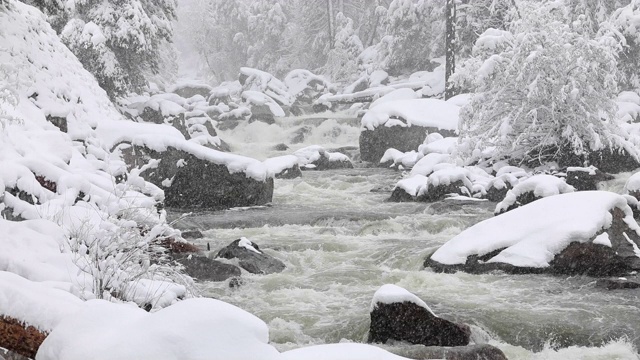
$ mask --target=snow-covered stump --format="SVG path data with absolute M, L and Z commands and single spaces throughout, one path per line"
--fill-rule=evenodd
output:
M 282 272 L 286 267 L 283 262 L 265 253 L 259 249 L 258 245 L 243 237 L 234 241 L 230 244 L 222 249 L 217 253 L 216 258 L 233 259 L 239 259 L 238 263 L 240 267 L 253 274 L 268 274 Z
M 370 312 L 371 323 L 367 342 L 385 343 L 389 340 L 405 341 L 414 344 L 420 344 L 428 346 L 463 346 L 468 345 L 470 341 L 471 331 L 468 325 L 455 323 L 436 316 L 424 302 L 413 294 L 398 286 L 388 284 L 381 287 L 374 295 Z
M 634 219 L 625 197 L 614 193 L 599 191 L 584 191 L 546 197 L 493 218 L 481 222 L 469 228 L 450 240 L 426 259 L 424 265 L 437 271 L 446 272 L 463 271 L 471 273 L 482 273 L 498 269 L 510 273 L 542 273 L 599 276 L 619 276 L 640 269 L 640 228 Z

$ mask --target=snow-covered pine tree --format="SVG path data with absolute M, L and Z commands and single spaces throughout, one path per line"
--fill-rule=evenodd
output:
M 387 14 L 386 35 L 392 38 L 389 57 L 386 63 L 387 69 L 385 69 L 390 75 L 399 74 L 410 71 L 427 70 L 430 65 L 431 58 L 444 55 L 444 39 L 445 29 L 444 2 L 401 0 L 395 0 L 390 4 Z
M 507 30 L 511 19 L 510 10 L 514 10 L 512 0 L 462 0 L 457 6 L 457 26 L 456 30 L 457 34 L 457 53 L 462 57 L 470 57 L 473 46 L 478 36 L 486 30 L 490 28 Z
M 284 38 L 287 29 L 288 19 L 280 3 L 266 0 L 252 2 L 250 6 L 250 16 L 248 17 L 247 56 L 247 65 L 256 68 L 273 73 L 277 76 L 281 76 L 287 73 L 291 69 L 288 65 L 286 60 L 283 56 Z
M 107 1 L 89 0 L 69 0 L 64 2 L 57 0 L 31 0 L 30 3 L 38 7 L 49 15 L 49 21 L 59 34 L 63 41 L 96 78 L 101 86 L 112 97 L 131 91 L 139 91 L 147 85 L 146 74 L 158 74 L 161 49 L 166 48 L 172 37 L 172 21 L 175 20 L 176 0 L 111 0 Z
M 477 94 L 461 113 L 460 138 L 460 154 L 469 161 L 474 161 L 486 155 L 496 161 L 506 159 L 516 163 L 557 161 L 562 164 L 568 160 L 585 160 L 592 152 L 624 149 L 637 159 L 638 153 L 625 138 L 626 134 L 617 126 L 615 118 L 616 105 L 612 100 L 617 94 L 616 71 L 616 60 L 611 45 L 613 39 L 608 37 L 590 38 L 582 27 L 588 25 L 580 22 L 585 18 L 580 17 L 570 25 L 565 24 L 548 9 L 531 7 L 514 28 L 514 36 L 495 36 L 495 31 L 487 31 L 488 38 L 479 37 L 475 47 L 484 44 L 484 48 L 505 49 L 486 58 L 476 73 L 478 80 Z
M 625 43 L 619 54 L 618 65 L 620 72 L 619 82 L 623 90 L 640 89 L 640 34 L 638 31 L 638 25 L 640 22 L 640 1 L 636 0 L 632 0 L 629 4 L 614 11 L 610 18 L 609 22 L 613 27 L 625 39 Z
M 363 46 L 353 26 L 353 20 L 344 16 L 341 12 L 336 15 L 336 31 L 334 43 L 334 47 L 329 52 L 326 64 L 324 68 L 324 73 L 328 75 L 335 80 L 345 80 L 356 74 L 358 69 L 357 64 L 357 59 L 363 50 Z

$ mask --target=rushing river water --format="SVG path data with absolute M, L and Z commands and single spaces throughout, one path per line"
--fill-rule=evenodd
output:
M 243 272 L 244 284 L 238 288 L 230 288 L 227 282 L 200 284 L 202 294 L 234 304 L 258 316 L 269 325 L 272 342 L 280 351 L 307 345 L 345 341 L 365 342 L 369 323 L 369 310 L 373 294 L 383 284 L 396 284 L 418 295 L 441 317 L 472 324 L 476 341 L 490 343 L 502 349 L 510 359 L 639 359 L 636 349 L 640 344 L 640 310 L 638 306 L 639 290 L 608 291 L 594 287 L 595 279 L 587 277 L 557 277 L 541 275 L 510 275 L 499 273 L 481 275 L 436 273 L 422 267 L 424 258 L 442 244 L 466 228 L 492 215 L 494 203 L 482 202 L 465 204 L 448 201 L 433 203 L 388 203 L 390 188 L 402 176 L 399 172 L 383 169 L 358 168 L 319 172 L 304 172 L 302 178 L 276 181 L 272 206 L 194 214 L 181 221 L 179 226 L 202 229 L 206 238 L 197 240 L 201 246 L 209 244 L 214 251 L 243 236 L 255 242 L 267 253 L 283 261 L 288 266 L 283 273 L 268 275 L 253 275 Z M 298 123 L 270 125 L 255 123 L 220 135 L 230 142 L 236 152 L 260 158 L 279 154 L 268 149 L 276 143 L 285 142 L 302 126 Z M 293 149 L 312 144 L 321 144 L 328 148 L 357 144 L 358 128 L 348 123 L 328 120 L 315 125 L 305 141 Z

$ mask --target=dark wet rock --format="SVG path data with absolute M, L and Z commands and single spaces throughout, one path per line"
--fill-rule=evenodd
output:
M 601 288 L 609 290 L 630 289 L 636 289 L 640 288 L 640 282 L 623 278 L 615 278 L 611 279 L 601 279 L 597 280 L 596 285 L 597 288 Z
M 602 181 L 612 180 L 614 177 L 599 170 L 594 167 L 590 168 L 576 168 L 567 168 L 566 177 L 566 182 L 578 191 L 598 190 L 597 184 Z
M 463 181 L 456 181 L 447 185 L 430 186 L 426 192 L 418 196 L 414 196 L 406 192 L 406 190 L 400 187 L 396 187 L 387 201 L 394 202 L 409 202 L 413 201 L 424 202 L 435 202 L 444 199 L 449 194 L 467 195 L 463 189 L 467 189 Z
M 217 126 L 219 130 L 224 131 L 228 130 L 232 130 L 236 128 L 239 125 L 240 121 L 236 119 L 225 119 L 227 120 L 223 120 L 219 121 Z
M 46 120 L 51 123 L 58 128 L 61 132 L 65 132 L 65 134 L 68 130 L 68 126 L 67 119 L 66 117 L 59 117 L 50 115 L 46 115 Z
M 204 256 L 189 255 L 175 258 L 176 261 L 184 266 L 186 274 L 200 281 L 223 281 L 233 277 L 237 277 L 241 275 L 241 271 L 238 267 L 215 260 L 209 258 Z
M 259 249 L 258 245 L 245 238 L 241 238 L 234 241 L 226 247 L 222 249 L 217 253 L 216 258 L 232 259 L 237 258 L 239 261 L 239 266 L 249 272 L 255 274 L 268 274 L 281 272 L 286 268 L 285 264 L 279 260 L 271 256 L 266 254 Z
M 611 276 L 624 274 L 631 270 L 620 256 L 618 256 L 612 248 L 604 245 L 589 243 L 583 243 L 573 242 L 568 246 L 550 262 L 550 268 L 551 272 L 556 274 L 579 275 L 586 275 L 598 277 L 605 276 Z
M 234 277 L 229 279 L 229 283 L 228 284 L 229 288 L 236 289 L 244 285 L 245 283 L 244 279 L 240 277 Z
M 390 148 L 396 149 L 402 152 L 406 152 L 417 149 L 425 140 L 427 133 L 427 128 L 418 126 L 412 126 L 408 127 L 396 126 L 388 127 L 384 126 L 380 126 L 373 130 L 363 130 L 360 135 L 359 140 L 359 146 L 362 161 L 372 162 L 377 164 L 383 156 L 386 150 Z
M 370 314 L 371 318 L 371 323 L 367 342 L 385 343 L 389 340 L 405 341 L 414 344 L 420 344 L 428 346 L 464 346 L 469 344 L 471 332 L 469 326 L 465 324 L 459 324 L 437 317 L 427 309 L 412 302 L 406 301 L 394 303 L 376 303 Z
M 275 124 L 275 120 L 274 115 L 270 108 L 266 105 L 251 105 L 251 115 L 249 119 L 249 123 L 257 121 L 263 122 L 269 124 Z
M 271 201 L 273 193 L 273 179 L 269 178 L 265 181 L 260 181 L 247 177 L 244 172 L 230 173 L 226 165 L 220 165 L 201 159 L 184 151 L 169 147 L 165 152 L 157 152 L 144 147 L 132 146 L 123 150 L 123 157 L 128 166 L 141 166 L 147 163 L 152 159 L 160 159 L 157 167 L 149 169 L 141 173 L 142 178 L 165 190 L 165 205 L 169 207 L 187 208 L 218 209 L 246 206 L 263 205 Z
M 283 143 L 281 143 L 272 147 L 273 150 L 278 151 L 285 151 L 289 150 L 289 146 Z
M 160 110 L 153 109 L 152 107 L 145 107 L 142 112 L 139 113 L 139 117 L 142 121 L 147 122 L 158 124 L 164 124 L 169 125 L 177 129 L 185 138 L 189 139 L 190 137 L 185 120 L 185 114 L 181 113 L 176 116 L 164 116 Z
M 181 232 L 182 237 L 186 239 L 198 239 L 203 238 L 203 235 L 201 231 L 197 229 L 192 229 L 194 230 L 186 230 Z
M 307 135 L 311 133 L 313 127 L 307 126 L 306 125 L 301 127 L 293 133 L 293 135 L 290 140 L 291 145 L 292 144 L 296 144 L 303 143 Z
M 542 197 L 534 195 L 534 191 L 527 191 L 517 196 L 515 202 L 507 207 L 503 209 L 498 210 L 494 215 L 499 215 L 517 208 L 533 202 L 542 198 Z
M 449 347 L 423 346 L 417 346 L 397 348 L 384 348 L 397 355 L 411 359 L 433 359 L 456 360 L 507 360 L 506 355 L 497 347 L 487 344 Z
M 294 164 L 292 167 L 288 168 L 285 169 L 276 174 L 275 173 L 275 178 L 282 179 L 292 179 L 297 178 L 302 176 L 302 172 L 298 164 Z
M 498 202 L 503 201 L 507 193 L 511 188 L 508 186 L 500 189 L 499 189 L 495 187 L 491 187 L 489 188 L 484 196 L 484 198 L 492 202 Z
M 206 99 L 210 96 L 210 94 L 212 87 L 208 85 L 204 84 L 185 84 L 181 85 L 178 85 L 173 88 L 172 92 L 186 99 L 190 98 L 196 95 L 200 95 Z

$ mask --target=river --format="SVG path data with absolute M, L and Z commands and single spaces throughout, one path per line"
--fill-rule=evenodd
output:
M 640 346 L 640 310 L 638 306 L 639 290 L 606 291 L 595 287 L 595 279 L 581 276 L 567 278 L 542 275 L 510 275 L 499 273 L 480 275 L 435 273 L 422 267 L 424 258 L 445 242 L 466 228 L 492 215 L 495 203 L 482 202 L 394 203 L 386 202 L 392 186 L 403 175 L 393 170 L 358 167 L 356 169 L 304 172 L 300 179 L 276 180 L 273 201 L 270 206 L 197 213 L 180 222 L 178 226 L 201 229 L 206 237 L 197 241 L 203 248 L 208 243 L 214 251 L 243 236 L 255 242 L 267 253 L 283 261 L 288 266 L 283 273 L 268 275 L 253 275 L 243 272 L 244 283 L 238 288 L 230 288 L 227 282 L 198 284 L 203 295 L 217 298 L 238 306 L 258 316 L 269 325 L 272 343 L 281 351 L 308 345 L 346 341 L 365 342 L 369 323 L 369 308 L 373 294 L 383 284 L 396 284 L 417 295 L 442 317 L 471 324 L 476 341 L 490 343 L 502 349 L 510 359 L 639 359 L 636 349 Z M 252 123 L 219 134 L 232 146 L 234 152 L 262 159 L 283 154 L 270 148 L 277 143 L 287 143 L 305 123 L 303 119 L 285 119 L 276 124 Z M 285 153 L 307 145 L 318 144 L 330 148 L 357 145 L 359 130 L 352 120 L 315 121 L 305 140 Z

